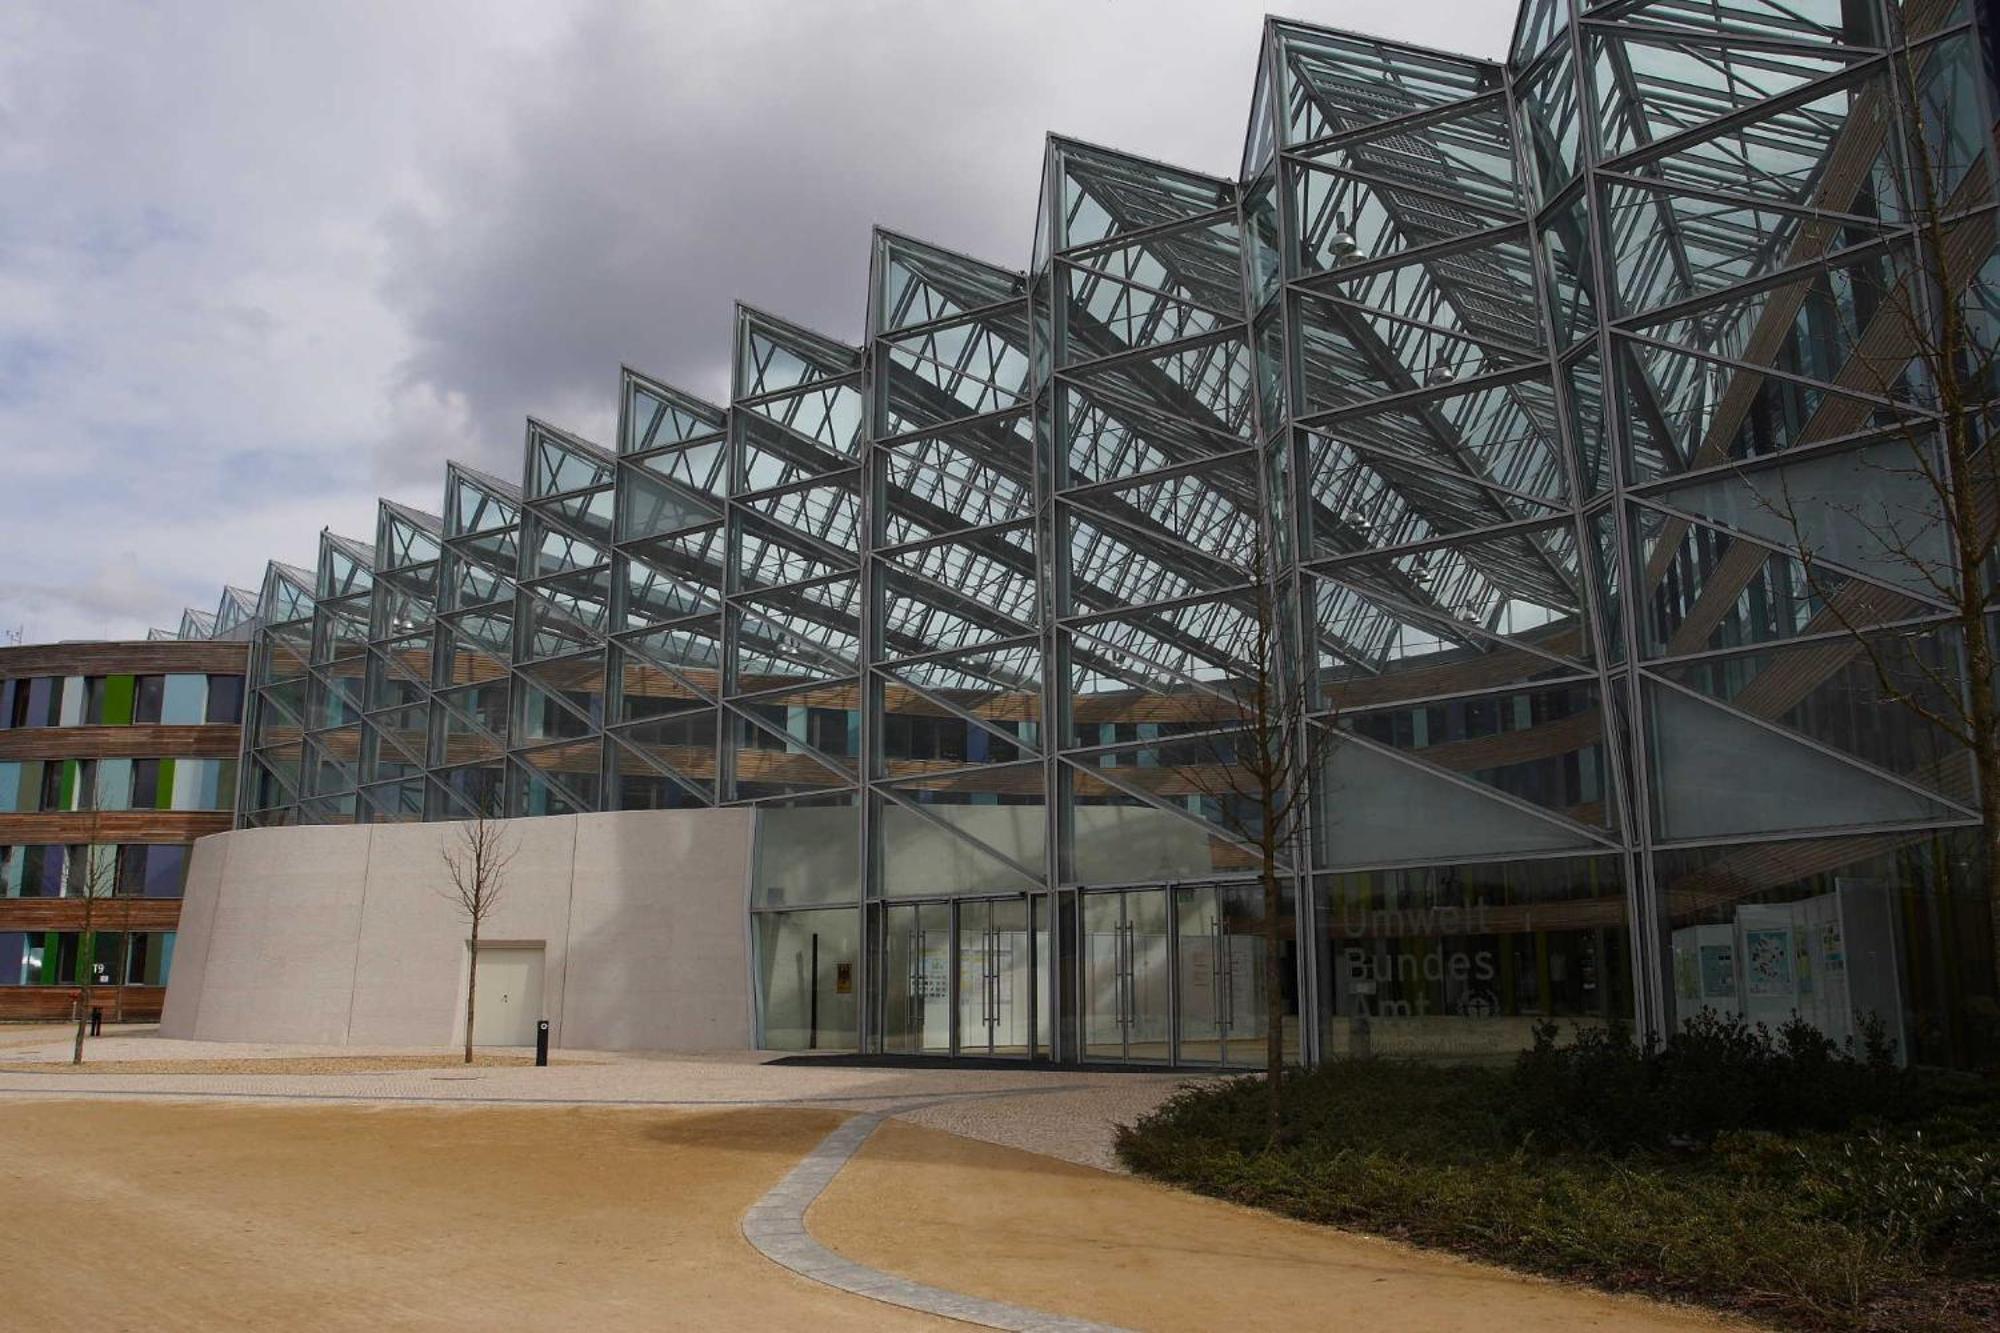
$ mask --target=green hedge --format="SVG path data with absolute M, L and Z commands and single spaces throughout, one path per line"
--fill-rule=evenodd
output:
M 1312 1221 L 1383 1233 L 1539 1272 L 1699 1302 L 1802 1329 L 2000 1329 L 2000 1085 L 1970 1077 L 1896 1069 L 1879 1049 L 1850 1056 L 1799 1025 L 1774 1034 L 1715 1019 L 1652 1051 L 1615 1032 L 1589 1032 L 1563 1047 L 1546 1031 L 1512 1069 L 1444 1068 L 1374 1060 L 1340 1061 L 1287 1074 L 1285 1132 L 1276 1148 L 1266 1141 L 1264 1090 L 1255 1078 L 1190 1088 L 1119 1136 L 1119 1154 L 1134 1170 L 1199 1191 Z

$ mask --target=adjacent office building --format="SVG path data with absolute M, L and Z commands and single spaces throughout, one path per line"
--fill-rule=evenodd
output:
M 82 643 L 0 648 L 0 1019 L 68 1018 L 81 981 L 96 987 L 91 1002 L 108 1020 L 157 1018 L 171 971 L 183 887 L 193 841 L 232 826 L 248 645 L 240 639 L 165 639 L 130 643 Z M 198 616 L 186 628 L 212 635 L 213 622 Z
M 384 501 L 372 537 L 324 536 L 314 570 L 273 563 L 259 592 L 237 824 L 215 891 L 239 909 L 203 966 L 216 979 L 257 949 L 330 957 L 321 1014 L 385 1005 L 414 973 L 462 968 L 447 920 L 422 947 L 366 924 L 403 877 L 373 872 L 345 915 L 294 933 L 257 896 L 307 904 L 345 891 L 285 847 L 400 847 L 398 866 L 436 858 L 397 827 L 495 813 L 570 833 L 571 862 L 518 888 L 583 901 L 585 865 L 614 865 L 620 904 L 702 900 L 741 936 L 743 1024 L 760 1045 L 1230 1066 L 1263 1059 L 1267 919 L 1237 699 L 1262 660 L 1311 774 L 1282 847 L 1282 1002 L 1292 1051 L 1503 1056 L 1545 1018 L 1668 1029 L 1704 1008 L 1775 1023 L 1797 1014 L 1842 1041 L 1878 1021 L 1907 1057 L 1952 1064 L 1992 1057 L 2000 1022 L 1969 757 L 1878 678 L 1883 659 L 1919 704 L 1965 689 L 1934 510 L 1909 461 L 1937 417 L 1920 345 L 1942 301 L 1982 347 L 1995 337 L 1994 98 L 1976 8 L 1943 0 L 1528 0 L 1506 62 L 1481 61 L 1273 19 L 1263 33 L 1241 168 L 1224 178 L 1051 137 L 1025 273 L 886 230 L 876 233 L 858 346 L 740 307 L 726 405 L 623 371 L 617 439 L 600 444 L 531 420 L 519 479 L 449 464 L 438 514 Z M 693 961 L 668 924 L 593 934 L 556 912 L 529 937 L 538 1005 L 606 969 L 649 986 Z M 606 851 L 661 810 L 661 846 L 742 845 L 693 863 Z M 288 983 L 279 969 L 222 1007 L 247 1013 Z M 592 1041 L 616 1026 L 617 988 L 593 996 Z M 449 1032 L 450 985 L 436 982 L 423 1022 Z M 1908 520 L 1906 542 L 1886 541 L 1870 515 Z

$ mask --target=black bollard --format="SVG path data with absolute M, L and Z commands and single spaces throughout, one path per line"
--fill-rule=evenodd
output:
M 544 1067 L 548 1066 L 550 1023 L 545 1019 L 537 1022 L 536 1055 L 535 1063 L 537 1067 Z
M 102 1007 L 93 1006 L 90 1012 L 89 1036 L 96 1037 L 101 1035 L 102 1021 Z

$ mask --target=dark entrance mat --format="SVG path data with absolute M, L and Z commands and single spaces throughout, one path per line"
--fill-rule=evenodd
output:
M 1097 1062 L 1062 1062 L 981 1057 L 953 1057 L 930 1055 L 886 1055 L 845 1052 L 824 1054 L 803 1053 L 777 1058 L 766 1063 L 783 1066 L 812 1066 L 895 1069 L 1050 1070 L 1102 1073 L 1180 1073 L 1195 1075 L 1224 1072 L 1196 1067 L 1177 1068 L 1156 1064 L 1132 1064 Z

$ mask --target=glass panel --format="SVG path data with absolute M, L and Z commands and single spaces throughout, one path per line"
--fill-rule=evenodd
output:
M 166 678 L 161 675 L 144 675 L 136 677 L 133 722 L 140 724 L 160 723 L 162 716 L 166 683 Z
M 244 678 L 239 675 L 216 675 L 207 676 L 207 696 L 202 721 L 215 724 L 240 724 L 242 720 L 244 693 Z
M 1434 770 L 1353 738 L 1334 743 L 1324 761 L 1319 857 L 1321 865 L 1348 866 L 1593 846 L 1589 834 L 1471 785 L 1463 785 Z M 1425 812 L 1421 823 L 1408 819 L 1412 809 Z
M 1323 1041 L 1328 1054 L 1505 1062 L 1532 1043 L 1535 1024 L 1553 1019 L 1571 1026 L 1632 1019 L 1626 897 L 1615 857 L 1574 857 L 1425 867 L 1324 876 L 1317 880 L 1327 1009 Z
M 1995 990 L 1987 903 L 1975 868 L 1977 832 L 1960 830 L 1657 852 L 1654 871 L 1670 915 L 1674 1002 L 1681 1022 L 1707 1010 L 1778 1028 L 1796 1015 L 1839 1044 L 1861 1053 L 1871 1026 L 1878 1025 L 1898 1061 L 1977 1066 L 2000 1056 L 2000 1031 L 1992 1022 Z
M 1170 984 L 1167 895 L 1163 889 L 1083 895 L 1083 1038 L 1085 1059 L 1166 1063 L 1171 1053 L 1169 1022 Z
M 895 792 L 901 801 L 883 799 L 877 807 L 881 857 L 880 890 L 886 896 L 949 895 L 1017 890 L 1042 882 L 1048 816 L 1041 794 L 1043 778 L 1040 764 L 983 770 L 953 778 L 881 789 Z
M 858 902 L 860 898 L 860 834 L 856 793 L 842 792 L 790 802 L 760 804 L 756 810 L 751 893 L 753 907 L 774 907 L 833 902 Z
M 1645 690 L 1651 746 L 1656 827 L 1663 838 L 1691 838 L 1952 819 L 1961 812 L 1892 778 L 1811 745 L 1780 730 L 1762 725 L 1732 710 L 1649 680 Z
M 858 998 L 854 981 L 858 971 L 860 935 L 858 909 L 758 914 L 756 918 L 759 1047 L 779 1050 L 854 1049 L 858 1042 Z
M 888 906 L 883 913 L 881 984 L 883 991 L 882 1039 L 884 1052 L 900 1054 L 949 1054 L 951 1050 L 951 908 L 946 902 Z
M 1028 905 L 1026 897 L 960 902 L 956 943 L 958 990 L 958 1046 L 960 1055 L 995 1057 L 1028 1055 L 1030 1046 L 1030 1011 L 1034 980 L 1031 962 Z
M 1269 1025 L 1266 965 L 1270 950 L 1261 884 L 1184 886 L 1174 891 L 1177 962 L 1179 1033 L 1177 1056 L 1180 1063 L 1262 1068 L 1266 1062 Z M 1281 988 L 1285 1018 L 1283 1036 L 1287 1062 L 1299 1060 L 1297 972 L 1293 894 L 1285 892 L 1279 920 Z

